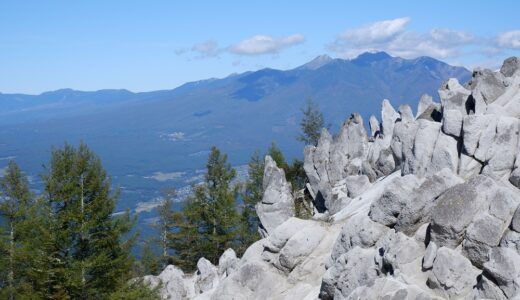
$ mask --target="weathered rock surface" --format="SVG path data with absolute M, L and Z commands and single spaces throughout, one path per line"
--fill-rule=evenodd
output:
M 287 181 L 283 169 L 277 167 L 275 162 L 270 156 L 266 156 L 265 161 L 265 167 L 263 181 L 264 194 L 261 202 L 256 205 L 256 210 L 262 225 L 261 232 L 266 235 L 273 231 L 276 227 L 280 225 L 295 214 L 294 203 L 294 199 L 292 193 L 292 189 L 290 185 Z
M 148 275 L 143 278 L 143 282 L 153 288 L 160 286 L 160 290 L 159 290 L 161 297 L 165 299 L 180 300 L 185 298 L 188 293 L 187 288 L 185 282 L 184 275 L 183 271 L 176 267 L 172 265 L 168 265 L 158 276 Z
M 292 191 L 282 170 L 267 156 L 264 180 L 264 197 L 257 207 L 263 231 L 263 239 L 251 245 L 239 260 L 231 249 L 223 253 L 217 268 L 202 258 L 196 274 L 186 274 L 170 265 L 160 276 L 146 276 L 144 281 L 155 287 L 162 281 L 161 295 L 165 298 L 234 299 L 520 299 L 520 58 L 510 58 L 505 61 L 499 72 L 476 69 L 470 82 L 462 86 L 457 80 L 448 80 L 439 88 L 440 103 L 435 103 L 428 95 L 422 96 L 415 117 L 409 106 L 401 106 L 397 112 L 386 99 L 382 103 L 381 122 L 372 116 L 369 121 L 371 134 L 367 134 L 359 114 L 352 114 L 334 137 L 326 130 L 322 131 L 318 145 L 305 147 L 304 169 L 309 182 L 308 188 L 316 209 L 314 216 L 308 220 L 295 218 Z
M 202 293 L 206 292 L 210 290 L 215 286 L 218 279 L 218 269 L 211 262 L 204 258 L 200 258 L 197 264 L 197 276 L 195 282 L 195 293 Z
M 226 276 L 228 276 L 236 270 L 238 262 L 239 261 L 234 250 L 230 248 L 223 253 L 219 259 L 218 270 L 219 277 L 220 276 L 228 277 Z

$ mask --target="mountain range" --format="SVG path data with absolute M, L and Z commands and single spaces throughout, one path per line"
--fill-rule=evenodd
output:
M 101 158 L 115 184 L 122 188 L 121 208 L 134 208 L 158 196 L 158 191 L 165 186 L 182 187 L 199 180 L 211 145 L 216 145 L 228 154 L 232 165 L 244 165 L 255 150 L 265 150 L 271 142 L 275 141 L 289 158 L 303 157 L 302 144 L 296 140 L 303 107 L 308 98 L 319 105 L 333 131 L 353 112 L 359 112 L 366 122 L 371 114 L 379 114 L 381 99 L 389 99 L 394 107 L 408 103 L 416 110 L 415 104 L 423 93 L 428 93 L 436 99 L 438 86 L 447 79 L 453 77 L 464 83 L 471 78 L 471 72 L 464 68 L 453 66 L 429 57 L 406 59 L 391 56 L 383 52 L 362 54 L 350 60 L 320 56 L 302 66 L 288 70 L 262 69 L 257 71 L 231 75 L 221 79 L 210 79 L 187 83 L 175 89 L 136 93 L 125 90 L 103 90 L 88 92 L 65 89 L 35 95 L 13 94 L 0 94 L 0 169 L 9 158 L 14 158 L 31 177 L 36 190 L 42 163 L 48 162 L 51 147 L 63 145 L 65 141 L 75 144 L 84 140 Z

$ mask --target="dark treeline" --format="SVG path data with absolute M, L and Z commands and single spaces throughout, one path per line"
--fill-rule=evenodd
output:
M 207 161 L 204 182 L 193 186 L 193 192 L 184 202 L 181 211 L 172 210 L 175 190 L 165 190 L 163 203 L 157 209 L 159 220 L 155 225 L 159 236 L 144 243 L 139 261 L 130 255 L 138 235 L 130 234 L 136 220 L 127 212 L 114 214 L 120 192 L 112 188 L 110 179 L 103 167 L 100 159 L 83 143 L 76 147 L 66 144 L 62 148 L 52 149 L 51 159 L 42 172 L 43 190 L 38 196 L 31 192 L 27 177 L 14 161 L 9 162 L 4 175 L 0 180 L 0 299 L 159 299 L 157 290 L 149 290 L 139 280 L 131 279 L 147 274 L 157 274 L 168 264 L 174 264 L 186 271 L 193 271 L 199 258 L 204 257 L 216 265 L 221 254 L 228 248 L 234 248 L 240 257 L 247 247 L 259 239 L 258 222 L 255 205 L 263 198 L 263 186 L 264 160 L 259 151 L 254 153 L 249 163 L 247 182 L 235 183 L 236 173 L 228 161 L 227 156 L 216 147 L 212 148 Z M 273 143 L 267 152 L 285 172 L 295 191 L 303 188 L 306 182 L 302 161 L 294 160 L 291 164 L 287 163 L 280 149 Z M 316 144 L 319 131 L 323 125 L 323 118 L 316 105 L 309 101 L 301 124 L 303 133 L 299 138 L 307 143 Z M 297 209 L 297 213 L 301 218 L 306 216 Z
M 131 271 L 133 262 L 130 252 L 136 236 L 127 236 L 134 223 L 127 212 L 118 216 L 113 215 L 119 192 L 112 190 L 110 180 L 102 166 L 99 158 L 83 143 L 76 148 L 67 144 L 63 147 L 52 151 L 50 162 L 45 168 L 41 177 L 44 187 L 43 194 L 36 196 L 30 191 L 27 179 L 15 162 L 10 162 L 0 183 L 2 201 L 0 207 L 1 230 L 0 251 L 0 299 L 130 299 L 134 296 L 138 298 L 144 294 L 147 298 L 154 299 L 153 292 L 143 288 L 137 283 L 131 286 L 127 284 L 132 275 Z

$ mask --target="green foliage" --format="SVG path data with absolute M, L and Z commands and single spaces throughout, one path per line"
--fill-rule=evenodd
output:
M 202 247 L 203 243 L 202 238 L 202 234 L 199 229 L 204 223 L 202 219 L 202 206 L 198 199 L 203 197 L 204 193 L 204 186 L 195 186 L 193 189 L 193 194 L 189 196 L 184 203 L 181 211 L 175 212 L 171 215 L 172 224 L 175 229 L 168 234 L 168 243 L 174 254 L 171 258 L 172 263 L 185 271 L 193 271 L 196 267 L 197 260 L 202 256 Z
M 283 154 L 281 150 L 276 144 L 274 141 L 268 149 L 268 153 L 267 153 L 276 163 L 278 167 L 284 169 L 286 172 L 289 167 L 288 163 L 287 163 Z
M 287 163 L 283 154 L 281 150 L 277 146 L 274 141 L 269 148 L 268 153 L 273 159 L 277 164 L 277 166 L 283 169 L 287 180 L 291 184 L 294 195 L 298 193 L 303 189 L 304 189 L 308 179 L 304 170 L 304 163 L 302 160 L 296 159 L 293 160 L 292 164 Z M 312 214 L 307 208 L 302 201 L 304 200 L 297 198 L 295 204 L 295 208 L 296 216 L 303 219 L 307 219 L 311 217 Z M 263 168 L 262 170 L 262 177 L 263 175 Z
M 142 250 L 140 261 L 142 265 L 142 275 L 158 275 L 163 268 L 162 267 L 158 257 L 154 252 L 152 246 L 152 241 L 148 240 L 144 243 Z
M 307 181 L 307 177 L 303 167 L 303 161 L 298 159 L 294 159 L 291 165 L 289 165 L 285 171 L 287 179 L 291 184 L 294 191 L 303 189 L 304 188 Z
M 111 300 L 159 300 L 161 299 L 158 291 L 158 287 L 153 289 L 151 289 L 139 281 L 135 281 L 137 282 L 129 283 L 124 285 L 120 288 L 109 295 L 108 299 Z
M 227 161 L 227 155 L 223 154 L 216 147 L 212 147 L 206 166 L 206 171 L 204 183 L 193 187 L 193 193 L 186 200 L 181 212 L 173 213 L 170 218 L 173 229 L 168 236 L 170 246 L 175 254 L 172 259 L 173 263 L 185 270 L 190 271 L 194 269 L 199 258 L 204 257 L 216 265 L 220 256 L 226 249 L 237 245 L 240 219 L 236 209 L 236 196 L 238 192 L 237 187 L 232 185 L 232 180 L 236 177 L 236 172 Z
M 169 235 L 175 227 L 176 221 L 174 217 L 173 204 L 173 200 L 176 194 L 176 190 L 172 188 L 163 190 L 164 200 L 161 204 L 157 209 L 159 220 L 155 227 L 159 232 L 159 236 L 157 241 L 160 246 L 161 253 L 160 257 L 159 266 L 160 270 L 164 269 L 167 265 L 171 263 L 172 259 L 170 253 L 170 248 Z
M 302 109 L 303 117 L 300 123 L 301 130 L 301 134 L 297 138 L 298 140 L 303 142 L 307 145 L 312 145 L 316 146 L 318 143 L 322 128 L 325 128 L 324 118 L 322 113 L 319 108 L 319 106 L 310 99 L 307 100 L 306 106 Z
M 83 143 L 77 149 L 66 144 L 63 148 L 52 150 L 50 166 L 42 177 L 45 187 L 45 199 L 50 218 L 49 226 L 50 238 L 47 249 L 49 258 L 47 267 L 48 283 L 48 292 L 45 296 L 49 298 L 106 298 L 109 294 L 127 281 L 132 264 L 130 253 L 134 238 L 130 238 L 125 241 L 121 238 L 134 226 L 128 212 L 118 216 L 113 215 L 119 192 L 112 192 L 110 180 L 102 166 L 100 159 Z
M 292 164 L 288 164 L 282 152 L 274 142 L 269 146 L 268 153 L 271 157 L 276 163 L 278 167 L 283 169 L 285 173 L 287 181 L 291 183 L 293 191 L 303 189 L 306 183 L 307 178 L 305 172 L 303 168 L 303 161 L 298 159 L 293 160 Z M 262 171 L 262 177 L 263 175 L 263 169 Z
M 36 267 L 36 260 L 39 256 L 35 247 L 39 245 L 38 231 L 39 227 L 37 223 L 39 219 L 35 212 L 36 203 L 33 196 L 30 191 L 27 177 L 23 174 L 18 166 L 14 161 L 10 161 L 6 169 L 5 174 L 0 180 L 0 190 L 1 194 L 0 207 L 0 254 L 0 297 L 4 299 L 12 299 L 25 298 L 34 293 L 34 289 L 30 282 L 36 279 L 33 269 Z
M 106 299 L 128 281 L 130 274 L 130 268 L 133 262 L 130 256 L 133 238 L 122 239 L 134 223 L 127 213 L 117 216 L 113 215 L 118 195 L 112 191 L 110 181 L 97 156 L 82 144 L 77 148 L 67 145 L 60 149 L 53 150 L 49 167 L 42 177 L 45 189 L 43 196 L 36 199 L 30 192 L 27 179 L 15 163 L 10 161 L 4 177 L 0 179 L 1 200 L 0 205 L 0 266 L 0 299 Z
M 255 209 L 255 205 L 262 200 L 263 194 L 263 183 L 264 165 L 265 167 L 264 159 L 260 156 L 257 150 L 252 156 L 248 164 L 248 178 L 241 193 L 241 197 L 243 201 L 240 224 L 239 243 L 237 250 L 237 255 L 241 256 L 251 244 L 260 239 L 260 236 L 258 232 L 258 228 L 259 220 Z

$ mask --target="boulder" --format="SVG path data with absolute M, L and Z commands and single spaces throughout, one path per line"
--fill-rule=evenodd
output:
M 426 94 L 425 94 L 423 95 L 422 95 L 419 101 L 416 115 L 416 119 L 417 119 L 424 113 L 425 113 L 428 108 L 433 105 L 433 101 L 432 97 Z
M 375 116 L 374 115 L 370 115 L 372 116 L 369 119 L 369 124 L 371 132 L 371 136 L 374 137 L 376 137 L 379 133 L 380 135 L 380 126 L 379 122 Z
M 431 269 L 433 266 L 434 260 L 435 260 L 438 248 L 436 244 L 434 242 L 430 242 L 427 247 L 426 250 L 423 260 L 422 265 L 423 269 L 428 270 L 426 269 Z
M 404 104 L 399 106 L 399 113 L 401 121 L 406 123 L 415 121 L 412 110 L 410 106 L 406 104 Z
M 514 185 L 516 187 L 520 189 L 520 169 L 519 167 L 515 167 L 515 168 L 512 172 L 509 178 L 510 183 Z
M 313 224 L 313 222 L 309 220 L 303 220 L 298 218 L 292 217 L 283 223 L 274 230 L 267 238 L 263 240 L 263 246 L 271 252 L 278 253 L 285 245 L 289 239 L 293 236 L 299 231 Z
M 493 279 L 508 298 L 520 295 L 520 255 L 514 250 L 508 248 L 496 247 L 498 248 L 493 248 L 490 254 L 490 260 L 484 264 L 484 269 Z
M 505 60 L 500 70 L 500 72 L 503 76 L 507 77 L 511 77 L 515 74 L 520 70 L 520 58 L 518 57 L 510 57 Z
M 445 168 L 447 168 L 454 173 L 456 173 L 458 169 L 459 158 L 458 149 L 458 141 L 453 137 L 440 132 L 437 137 L 431 158 L 431 160 L 426 169 L 426 174 L 434 174 L 440 171 Z
M 396 230 L 401 231 L 410 236 L 414 235 L 418 228 L 424 224 L 429 223 L 431 218 L 433 206 L 434 206 L 439 196 L 447 190 L 452 187 L 463 182 L 464 181 L 448 169 L 444 169 L 439 172 L 426 178 L 416 190 L 421 192 L 413 194 L 413 199 L 406 204 L 397 218 L 397 222 L 395 226 Z
M 487 189 L 485 195 L 487 202 L 487 206 L 482 208 L 479 214 L 477 214 L 472 223 L 468 226 L 463 244 L 463 251 L 467 257 L 471 260 L 474 265 L 481 267 L 489 258 L 489 253 L 493 247 L 498 246 L 501 239 L 511 222 L 514 213 L 520 202 L 520 196 L 508 188 L 497 185 L 495 185 Z
M 389 229 L 385 226 L 373 221 L 367 216 L 363 214 L 359 214 L 348 219 L 342 227 L 340 233 L 335 242 L 331 255 L 332 262 L 336 260 L 343 254 L 346 253 L 356 246 L 363 248 L 373 247 L 376 243 L 383 235 Z
M 506 230 L 506 231 L 502 237 L 502 238 L 499 245 L 500 247 L 509 248 L 515 250 L 519 255 L 520 253 L 520 233 L 517 232 L 512 230 Z
M 482 169 L 482 163 L 475 159 L 471 156 L 461 153 L 460 156 L 459 160 L 459 164 L 458 175 L 462 178 L 467 180 L 468 179 L 476 175 L 480 174 L 480 173 Z
M 286 270 L 291 271 L 316 248 L 327 232 L 320 226 L 309 226 L 302 229 L 289 239 L 283 248 L 281 249 L 279 259 L 280 265 Z
M 364 249 L 359 247 L 355 247 L 347 253 L 341 255 L 333 266 L 327 270 L 323 278 L 319 296 L 322 299 L 343 299 L 351 294 L 358 286 L 369 286 L 373 284 L 375 280 L 381 275 L 374 263 L 374 257 L 377 253 L 374 248 Z
M 238 265 L 239 260 L 236 255 L 235 251 L 233 249 L 229 248 L 221 255 L 219 259 L 218 270 L 218 274 L 225 277 L 228 276 L 236 270 Z
M 416 132 L 418 128 L 418 122 L 403 122 L 402 120 L 395 123 L 394 128 L 394 132 L 391 143 L 391 147 L 393 156 L 395 161 L 394 164 L 397 166 L 401 166 L 406 157 L 409 159 L 413 156 L 413 145 L 415 138 Z
M 480 158 L 481 162 L 485 160 L 486 164 L 482 171 L 483 174 L 488 174 L 500 178 L 508 178 L 514 167 L 516 156 L 518 152 L 520 125 L 520 119 L 509 117 L 499 117 L 496 121 L 496 127 L 487 127 L 491 130 L 494 129 L 494 135 L 490 145 L 486 148 L 486 152 L 480 153 L 481 143 L 485 145 L 484 141 L 479 141 L 479 146 L 475 153 L 475 157 Z
M 442 299 L 423 290 L 419 287 L 415 285 L 405 283 L 393 277 L 384 277 L 382 278 L 377 278 L 372 286 L 360 286 L 353 291 L 347 299 L 351 300 L 358 299 L 386 299 L 413 300 L 421 299 L 422 300 L 427 300 Z
M 264 194 L 261 202 L 256 205 L 256 211 L 260 220 L 262 227 L 267 234 L 271 233 L 275 228 L 291 217 L 295 215 L 294 201 L 290 184 L 286 180 L 284 170 L 277 167 L 276 163 L 270 156 L 266 156 L 265 161 L 265 165 L 263 181 Z
M 485 114 L 493 114 L 501 116 L 507 116 L 511 117 L 520 118 L 520 77 L 517 72 L 517 74 L 510 78 L 508 78 L 503 82 L 506 87 L 504 93 L 486 107 Z
M 520 207 L 518 207 L 515 212 L 511 222 L 511 227 L 514 231 L 519 232 L 520 232 Z
M 459 84 L 458 80 L 454 78 L 450 78 L 449 80 L 444 83 L 438 91 L 441 100 L 441 104 L 443 113 L 448 110 L 458 110 L 461 114 L 465 115 L 467 114 L 466 107 L 466 102 L 471 93 L 471 92 Z
M 446 109 L 445 111 L 444 109 L 442 124 L 442 129 L 445 134 L 450 135 L 454 137 L 460 137 L 461 135 L 462 126 L 463 120 L 463 114 L 459 111 L 461 110 L 450 109 Z
M 187 289 L 184 282 L 184 274 L 182 270 L 172 265 L 168 265 L 158 276 L 148 275 L 143 277 L 143 283 L 147 285 L 152 289 L 160 286 L 159 293 L 163 299 L 182 300 L 187 296 Z
M 407 175 L 407 176 L 395 178 L 385 189 L 381 197 L 372 203 L 369 214 L 370 218 L 374 221 L 387 226 L 392 227 L 397 223 L 399 215 L 406 205 L 408 205 L 411 201 L 415 192 L 421 183 L 417 177 L 413 175 Z
M 469 295 L 468 299 L 487 299 L 502 300 L 506 300 L 507 298 L 497 285 L 484 274 L 478 277 L 477 276 L 478 282 L 474 288 L 472 294 Z
M 352 176 L 347 176 L 345 179 L 345 183 L 348 193 L 348 197 L 353 198 L 354 198 L 360 195 L 365 191 L 371 186 L 368 176 L 364 175 L 350 175 Z
M 480 138 L 485 129 L 493 122 L 496 117 L 491 115 L 472 115 L 468 116 L 465 116 L 463 122 L 463 145 L 465 154 L 472 156 L 474 155 L 476 150 L 479 143 Z
M 218 272 L 216 267 L 208 260 L 204 258 L 200 258 L 197 263 L 197 270 L 195 284 L 195 293 L 203 293 L 208 291 L 214 288 L 218 282 Z
M 437 251 L 432 270 L 427 282 L 428 286 L 445 298 L 462 298 L 467 295 L 472 291 L 472 287 L 477 284 L 477 276 L 481 273 L 478 269 L 472 266 L 471 262 L 458 252 L 454 250 L 444 247 L 440 247 Z
M 343 125 L 337 137 L 332 142 L 329 157 L 328 174 L 331 186 L 344 178 L 347 175 L 354 175 L 358 174 L 357 171 L 344 173 L 351 160 L 360 159 L 361 161 L 366 158 L 368 147 L 368 137 L 363 124 L 363 120 L 359 114 L 354 113 Z
M 494 72 L 490 70 L 486 69 L 476 69 L 473 73 L 472 79 L 469 84 L 469 85 L 472 90 L 472 97 L 475 104 L 475 114 L 481 114 L 485 112 L 487 105 L 489 105 L 495 101 L 504 93 L 506 88 L 504 75 L 499 72 Z
M 392 150 L 389 148 L 380 151 L 379 156 L 377 160 L 374 165 L 375 172 L 377 177 L 386 176 L 392 173 L 396 168 L 396 166 Z
M 423 119 L 418 120 L 418 126 L 410 155 L 404 155 L 403 175 L 410 174 L 414 174 L 419 177 L 425 176 L 427 172 L 427 169 L 431 162 L 434 149 L 441 127 L 440 123 L 428 121 Z
M 388 230 L 376 244 L 376 249 L 378 249 L 378 254 L 375 259 L 377 265 L 382 273 L 389 275 L 396 275 L 401 272 L 407 267 L 405 266 L 411 264 L 415 261 L 418 261 L 425 253 L 425 247 L 419 243 L 414 239 L 394 230 Z M 421 272 L 418 269 L 416 274 L 408 274 L 412 276 L 416 276 Z
M 320 138 L 316 147 L 310 146 L 305 147 L 304 169 L 310 184 L 316 197 L 317 198 L 321 198 L 322 201 L 329 196 L 331 187 L 331 182 L 328 176 L 329 153 L 332 142 L 332 137 L 325 127 L 321 132 Z M 316 206 L 319 210 L 323 207 L 324 211 L 324 203 L 317 203 Z
M 449 189 L 438 198 L 431 214 L 431 239 L 440 247 L 444 246 L 452 248 L 456 247 L 462 242 L 467 226 L 472 222 L 474 217 L 481 209 L 485 204 L 485 196 L 479 193 L 481 189 L 485 189 L 493 186 L 493 181 L 489 177 L 480 175 L 470 179 L 464 183 L 456 185 Z
M 383 148 L 389 148 L 394 128 L 394 125 L 396 121 L 400 116 L 395 110 L 388 99 L 384 99 L 382 103 L 382 110 L 381 114 L 382 120 L 382 127 L 381 129 L 384 136 L 383 139 Z

